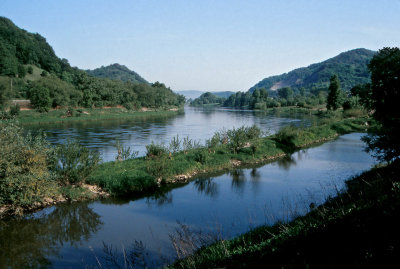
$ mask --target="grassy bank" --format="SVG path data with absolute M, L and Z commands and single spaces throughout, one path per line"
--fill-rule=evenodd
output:
M 278 223 L 272 226 L 262 226 L 231 240 L 221 241 L 200 249 L 193 255 L 177 261 L 169 268 L 255 268 L 267 266 L 271 268 L 391 268 L 399 264 L 398 257 L 400 253 L 400 233 L 398 228 L 400 224 L 398 217 L 400 213 L 400 166 L 398 162 L 385 167 L 376 168 L 362 174 L 346 182 L 347 189 L 339 193 L 334 198 L 330 198 L 322 205 L 315 208 L 311 208 L 309 213 L 288 223 Z
M 74 110 L 62 109 L 52 110 L 48 112 L 42 113 L 32 110 L 20 111 L 19 115 L 16 118 L 20 124 L 26 125 L 29 124 L 40 124 L 59 123 L 68 122 L 89 121 L 104 120 L 123 119 L 143 117 L 164 116 L 172 116 L 183 112 L 179 110 L 167 110 L 145 111 L 134 111 L 123 108 L 94 108 L 90 109 L 86 108 L 82 109 L 72 109 Z
M 174 153 L 159 145 L 152 145 L 158 152 L 153 149 L 153 153 L 148 153 L 147 157 L 136 158 L 120 162 L 110 162 L 101 164 L 86 181 L 90 184 L 96 184 L 113 195 L 125 195 L 147 191 L 158 188 L 161 184 L 187 180 L 195 175 L 226 170 L 239 166 L 269 162 L 289 155 L 296 150 L 334 139 L 339 135 L 347 133 L 365 131 L 366 118 L 359 118 L 355 119 L 345 119 L 337 121 L 329 118 L 324 124 L 307 128 L 299 128 L 291 126 L 286 127 L 273 136 L 263 137 L 241 133 L 240 129 L 228 131 L 224 134 L 218 133 L 207 142 L 207 146 L 192 145 L 186 149 Z M 228 140 L 229 132 L 231 136 Z

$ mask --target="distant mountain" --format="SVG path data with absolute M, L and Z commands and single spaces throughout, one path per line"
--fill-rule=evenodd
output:
M 370 77 L 367 65 L 376 52 L 362 48 L 360 48 L 341 53 L 334 57 L 319 63 L 313 64 L 307 67 L 299 68 L 284 74 L 265 78 L 249 89 L 252 93 L 257 88 L 263 88 L 273 92 L 280 88 L 287 87 L 289 86 L 295 89 L 303 87 L 308 90 L 326 88 L 328 87 L 330 77 L 334 74 L 338 75 L 343 89 L 348 90 L 355 86 L 355 85 L 369 82 Z
M 216 91 L 212 92 L 211 93 L 219 97 L 227 98 L 233 94 L 235 94 L 235 92 L 229 91 L 215 92 Z
M 148 83 L 147 81 L 134 71 L 133 71 L 126 67 L 126 66 L 115 63 L 115 64 L 110 65 L 105 67 L 103 66 L 99 68 L 97 68 L 93 70 L 86 70 L 87 73 L 92 76 L 102 78 L 108 78 L 114 80 L 120 80 L 125 82 L 130 81 L 134 83 Z
M 185 96 L 187 100 L 188 99 L 192 99 L 193 100 L 199 97 L 203 94 L 207 92 L 206 91 L 188 90 L 184 91 L 180 91 L 176 92 L 178 93 Z M 235 93 L 236 92 L 226 91 L 219 92 L 215 91 L 211 92 L 211 93 L 219 97 L 227 98 L 231 95 Z

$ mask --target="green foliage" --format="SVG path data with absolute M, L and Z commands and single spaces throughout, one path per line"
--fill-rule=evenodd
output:
M 278 96 L 287 100 L 290 98 L 292 98 L 294 93 L 293 94 L 293 89 L 292 91 L 291 87 L 286 87 L 278 89 Z
M 147 145 L 146 146 L 146 157 L 151 158 L 155 158 L 160 157 L 167 154 L 168 150 L 163 144 L 157 144 L 153 142 L 151 144 Z
M 349 90 L 356 85 L 368 83 L 370 80 L 367 64 L 372 58 L 376 52 L 365 49 L 354 49 L 340 54 L 323 62 L 310 65 L 311 66 L 296 69 L 284 74 L 263 79 L 250 89 L 251 92 L 258 88 L 264 88 L 269 90 L 274 86 L 281 85 L 290 86 L 295 92 L 302 88 L 309 90 L 323 88 L 327 88 L 331 77 L 336 74 L 340 80 L 344 90 Z
M 98 164 L 100 160 L 99 153 L 80 145 L 78 141 L 68 140 L 65 143 L 57 146 L 56 154 L 58 161 L 55 165 L 55 171 L 58 175 L 58 179 L 65 185 L 72 184 L 80 184 L 84 183 L 85 179 L 91 174 Z
M 17 104 L 10 107 L 10 112 L 9 112 L 12 117 L 15 117 L 19 115 L 20 111 L 20 106 Z
M 223 104 L 226 99 L 227 98 L 221 97 L 220 97 L 210 92 L 206 92 L 199 97 L 192 101 L 190 104 L 194 106 L 199 106 L 211 104 L 216 104 L 220 105 Z
M 238 160 L 245 164 L 250 164 L 273 159 L 285 155 L 281 142 L 288 141 L 297 149 L 334 138 L 338 135 L 354 131 L 361 131 L 365 129 L 365 119 L 348 119 L 344 120 L 330 119 L 329 123 L 322 126 L 317 126 L 304 129 L 293 127 L 288 131 L 283 130 L 279 140 L 273 137 L 261 137 L 261 132 L 258 127 L 243 127 L 232 130 L 223 130 L 215 133 L 213 137 L 207 141 L 206 146 L 202 146 L 188 138 L 183 139 L 188 145 L 182 145 L 181 151 L 168 154 L 168 149 L 163 145 L 151 144 L 147 146 L 147 157 L 131 159 L 125 161 L 100 164 L 87 181 L 98 185 L 115 195 L 125 195 L 131 193 L 141 192 L 155 188 L 159 183 L 175 181 L 177 175 L 218 171 L 232 167 L 231 159 Z M 178 137 L 174 139 L 181 141 Z M 231 137 L 231 142 L 228 132 Z
M 10 123 L 3 126 L 0 130 L 0 205 L 5 204 L 11 204 L 15 206 L 26 206 L 40 201 L 45 197 L 55 195 L 55 183 L 52 179 L 52 175 L 48 168 L 54 163 L 53 152 L 48 143 L 43 136 L 39 136 L 23 135 L 23 130 L 14 124 Z
M 99 68 L 92 70 L 86 70 L 87 73 L 92 76 L 100 78 L 106 78 L 114 80 L 118 80 L 126 82 L 131 81 L 129 82 L 138 83 L 144 83 L 148 84 L 148 82 L 140 76 L 140 75 L 133 71 L 128 69 L 126 66 L 118 64 L 113 64 L 105 67 L 103 66 Z
M 30 89 L 29 93 L 29 97 L 31 101 L 31 103 L 38 112 L 47 112 L 51 106 L 50 92 L 48 88 L 43 87 L 39 86 L 35 86 Z
M 27 73 L 29 74 L 33 74 L 33 70 L 32 66 L 28 66 L 27 69 Z
M 357 85 L 351 89 L 351 92 L 352 96 L 357 97 L 360 104 L 361 105 L 366 109 L 369 111 L 372 109 L 372 101 L 371 94 L 372 96 L 371 84 L 369 83 L 365 84 L 361 84 Z
M 26 74 L 26 70 L 24 66 L 22 65 L 18 65 L 18 77 L 23 78 L 24 78 Z
M 174 136 L 173 138 L 170 142 L 169 146 L 169 150 L 173 153 L 175 153 L 181 150 L 181 146 L 182 142 L 179 137 L 178 134 L 175 138 Z
M 5 109 L 9 101 L 10 97 L 10 93 L 7 89 L 5 85 L 1 84 L 0 85 L 0 110 Z
M 119 161 L 124 161 L 129 159 L 133 159 L 138 155 L 138 151 L 132 151 L 130 147 L 125 147 L 121 144 L 119 140 L 117 140 L 116 143 L 117 153 L 116 160 Z
M 207 149 L 201 148 L 203 149 L 196 149 L 194 153 L 194 159 L 195 161 L 200 163 L 203 164 L 203 165 L 207 163 L 209 158 L 208 158 L 209 153 L 208 153 Z
M 337 75 L 333 75 L 330 80 L 329 91 L 327 102 L 327 109 L 330 110 L 336 110 L 341 107 L 342 103 L 343 94 L 341 88 L 339 79 Z
M 293 125 L 289 125 L 282 128 L 275 134 L 275 140 L 281 144 L 286 146 L 290 148 L 290 149 L 294 149 L 295 147 L 295 140 L 299 134 L 299 129 L 297 128 Z
M 13 78 L 11 83 L 15 82 L 16 86 L 10 86 L 10 96 L 14 98 L 18 97 L 31 98 L 25 94 L 27 88 L 45 87 L 49 90 L 52 107 L 72 106 L 98 107 L 123 105 L 130 109 L 138 109 L 142 107 L 153 108 L 161 108 L 180 107 L 186 102 L 184 97 L 175 93 L 163 84 L 158 82 L 151 85 L 137 74 L 123 66 L 116 64 L 93 71 L 95 75 L 101 72 L 99 76 L 104 78 L 92 77 L 82 70 L 70 66 L 67 60 L 58 58 L 51 47 L 41 35 L 29 33 L 17 27 L 8 19 L 0 16 L 0 80 L 6 76 Z M 35 99 L 32 103 L 37 103 L 39 111 L 45 111 L 51 106 L 47 106 L 48 97 L 42 101 L 47 105 L 39 104 L 39 100 Z M 26 80 L 22 79 L 26 72 L 25 68 L 27 64 L 29 73 Z M 41 81 L 30 84 L 27 80 L 37 80 Z M 37 74 L 33 74 L 34 68 L 41 71 Z
M 379 124 L 379 128 L 370 128 L 368 135 L 365 139 L 368 145 L 368 150 L 374 153 L 379 160 L 390 161 L 400 158 L 400 111 L 398 105 L 400 101 L 400 82 L 399 78 L 400 70 L 400 48 L 382 48 L 372 59 L 368 66 L 371 72 L 371 93 L 366 95 L 370 96 L 370 108 L 374 111 L 373 116 L 374 120 Z

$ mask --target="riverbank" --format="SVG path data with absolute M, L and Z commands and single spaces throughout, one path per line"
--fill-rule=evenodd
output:
M 172 153 L 159 145 L 153 145 L 155 149 L 159 146 L 159 152 L 150 154 L 146 157 L 131 159 L 124 161 L 111 162 L 100 164 L 87 181 L 90 184 L 96 184 L 112 195 L 119 196 L 137 194 L 157 189 L 160 185 L 181 182 L 185 182 L 194 177 L 203 174 L 226 171 L 232 168 L 255 164 L 266 163 L 291 155 L 294 151 L 335 139 L 338 135 L 354 132 L 364 132 L 366 128 L 366 118 L 357 118 L 355 119 L 345 119 L 337 121 L 331 120 L 324 124 L 307 128 L 300 128 L 289 126 L 282 129 L 276 134 L 271 136 L 252 139 L 246 139 L 246 135 L 241 134 L 242 141 L 236 141 L 211 145 L 213 138 L 209 141 L 209 147 L 201 146 Z M 219 134 L 221 140 L 225 139 Z
M 42 209 L 48 207 L 58 204 L 68 202 L 77 202 L 95 200 L 106 198 L 110 196 L 109 194 L 97 186 L 93 185 L 85 184 L 80 185 L 70 186 L 58 186 L 53 196 L 45 198 L 41 200 L 28 205 L 23 206 L 19 205 L 0 205 L 0 219 L 9 216 L 20 216 L 24 214 L 37 211 Z
M 398 217 L 400 213 L 400 165 L 398 161 L 385 167 L 378 167 L 346 181 L 346 190 L 337 193 L 336 197 L 330 198 L 323 204 L 317 207 L 310 203 L 310 212 L 304 216 L 298 217 L 287 223 L 278 223 L 272 226 L 262 226 L 231 240 L 219 241 L 209 246 L 200 249 L 192 255 L 176 262 L 169 268 L 257 268 L 267 265 L 272 268 L 390 268 L 399 263 L 397 258 L 400 253 L 400 233 L 398 228 L 400 224 Z
M 138 111 L 128 110 L 122 107 L 116 107 L 112 108 L 85 108 L 67 109 L 67 108 L 51 110 L 49 112 L 41 113 L 34 110 L 26 110 L 20 111 L 18 116 L 15 118 L 20 124 L 24 125 L 61 123 L 68 122 L 93 121 L 123 119 L 145 117 L 165 116 L 167 117 L 176 115 L 179 113 L 183 113 L 183 109 L 173 108 L 166 110 L 153 110 L 145 109 Z

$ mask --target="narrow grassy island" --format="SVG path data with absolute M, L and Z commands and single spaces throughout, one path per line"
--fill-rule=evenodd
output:
M 204 146 L 188 138 L 174 138 L 168 146 L 157 144 L 146 145 L 147 153 L 145 157 L 135 158 L 130 158 L 128 154 L 123 154 L 127 149 L 121 148 L 121 158 L 126 160 L 100 164 L 86 182 L 97 185 L 113 195 L 128 195 L 134 193 L 140 193 L 153 190 L 164 184 L 182 181 L 184 182 L 196 175 L 227 170 L 236 167 L 269 162 L 289 155 L 296 150 L 334 139 L 339 135 L 355 131 L 360 132 L 365 131 L 367 123 L 366 118 L 356 118 L 358 119 L 328 120 L 328 123 L 307 128 L 300 128 L 289 126 L 282 129 L 275 135 L 263 137 L 259 127 L 253 126 L 218 132 L 210 139 L 206 141 L 206 145 Z

